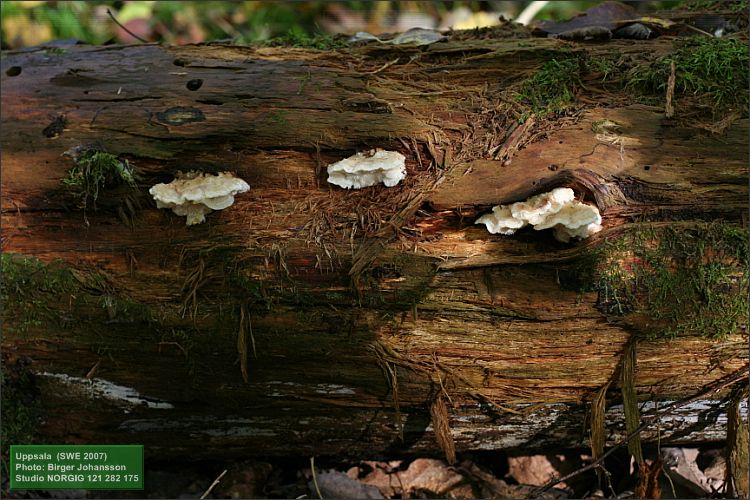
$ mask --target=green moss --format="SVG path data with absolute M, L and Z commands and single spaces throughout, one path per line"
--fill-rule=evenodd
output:
M 67 53 L 68 51 L 67 49 L 60 47 L 49 47 L 44 50 L 45 54 L 50 55 L 62 55 Z
M 134 301 L 130 299 L 122 298 L 112 294 L 107 294 L 100 297 L 100 305 L 106 311 L 109 321 L 120 323 L 148 323 L 154 320 L 151 310 L 147 305 Z
M 609 56 L 599 56 L 586 59 L 585 64 L 586 73 L 593 73 L 597 75 L 601 83 L 609 83 L 612 79 L 612 75 L 616 75 L 621 72 L 620 65 L 618 65 L 618 61 L 621 56 L 620 54 L 616 54 Z
M 0 370 L 2 374 L 2 390 L 0 394 L 1 403 L 0 440 L 4 444 L 1 458 L 4 477 L 8 477 L 8 453 L 9 445 L 20 444 L 30 444 L 34 442 L 38 419 L 41 415 L 41 406 L 39 398 L 39 391 L 35 383 L 34 377 L 29 368 L 30 360 L 26 358 L 18 358 L 14 363 L 10 363 L 6 354 L 3 354 Z
M 56 304 L 67 302 L 71 294 L 81 287 L 69 269 L 60 260 L 47 265 L 35 258 L 15 254 L 3 253 L 0 257 L 0 266 L 2 270 L 2 282 L 0 282 L 0 299 L 3 304 L 3 317 L 6 331 L 26 332 L 30 327 L 39 327 L 46 321 L 54 320 L 60 322 L 59 313 L 54 310 Z
M 727 9 L 733 12 L 741 13 L 748 11 L 748 4 L 747 0 L 691 0 L 684 3 L 683 7 L 690 10 L 713 11 Z
M 62 179 L 63 186 L 80 201 L 83 207 L 96 209 L 96 202 L 100 195 L 100 190 L 125 185 L 136 187 L 136 173 L 126 160 L 120 160 L 116 155 L 92 149 L 73 155 L 75 165 L 68 172 L 66 177 Z
M 648 64 L 637 66 L 629 71 L 627 88 L 647 94 L 655 94 L 663 99 L 671 71 L 671 63 L 675 62 L 676 70 L 675 96 L 695 95 L 700 97 L 713 109 L 715 114 L 721 114 L 730 109 L 742 110 L 745 114 L 748 106 L 748 44 L 742 40 L 730 38 L 693 37 L 675 41 L 675 51 Z
M 346 36 L 340 35 L 318 34 L 310 35 L 296 27 L 289 30 L 285 35 L 270 39 L 264 45 L 273 46 L 295 47 L 322 50 L 327 50 L 345 48 L 349 46 Z
M 287 113 L 282 111 L 275 111 L 268 115 L 271 121 L 278 126 L 285 127 L 289 126 L 289 122 L 286 117 Z
M 228 286 L 230 290 L 230 294 L 232 298 L 242 297 L 243 299 L 259 305 L 263 305 L 266 310 L 270 310 L 273 302 L 266 290 L 263 282 L 258 280 L 251 279 L 239 270 L 235 270 L 228 275 Z
M 709 338 L 720 339 L 736 331 L 739 324 L 747 323 L 748 309 L 748 277 L 747 273 L 748 233 L 746 229 L 726 223 L 714 223 L 684 228 L 658 228 L 647 226 L 631 230 L 616 239 L 608 241 L 580 262 L 577 272 L 586 289 L 599 291 L 599 308 L 609 314 L 646 313 L 651 320 L 648 335 L 652 337 L 673 337 L 677 335 L 696 334 Z
M 735 13 L 747 13 L 749 9 L 749 5 L 747 0 L 742 0 L 738 1 L 733 1 L 726 5 L 729 9 L 731 11 Z
M 106 319 L 96 313 L 91 319 L 98 324 L 107 320 L 113 323 L 140 323 L 153 321 L 151 309 L 146 305 L 118 295 L 108 279 L 100 273 L 94 272 L 81 273 L 75 276 L 69 267 L 61 261 L 45 263 L 36 258 L 17 254 L 1 254 L 0 258 L 2 277 L 0 284 L 0 300 L 3 304 L 3 318 L 5 331 L 13 333 L 25 333 L 31 328 L 39 328 L 51 322 L 65 328 L 75 326 L 74 321 L 85 321 L 87 317 L 83 317 L 76 310 L 76 306 L 91 302 L 99 304 L 106 314 Z
M 523 82 L 517 94 L 516 99 L 530 106 L 531 112 L 539 116 L 544 116 L 548 114 L 561 112 L 574 100 L 576 87 L 580 85 L 580 62 L 578 58 L 569 58 L 560 60 L 553 59 L 545 63 L 539 71 L 529 79 Z M 521 118 L 528 118 L 528 113 Z

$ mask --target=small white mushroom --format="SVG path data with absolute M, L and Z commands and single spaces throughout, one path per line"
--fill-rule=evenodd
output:
M 215 175 L 193 171 L 187 173 L 177 172 L 175 180 L 167 184 L 162 183 L 152 186 L 149 191 L 155 200 L 158 208 L 171 208 L 176 215 L 186 216 L 186 224 L 191 225 L 205 222 L 205 215 L 214 210 L 221 210 L 233 205 L 235 195 L 249 190 L 249 185 L 244 181 L 227 172 L 219 173 Z
M 554 237 L 560 241 L 567 242 L 573 237 L 583 239 L 601 230 L 601 217 L 597 208 L 593 206 L 576 201 L 573 201 L 563 206 L 558 212 L 550 214 L 543 222 L 539 223 L 534 226 L 534 230 L 541 230 L 549 228 L 554 228 Z
M 375 149 L 365 153 L 359 153 L 333 164 L 328 165 L 328 182 L 347 189 L 352 188 L 357 189 L 372 186 L 381 182 L 388 187 L 393 187 L 406 177 L 405 157 L 398 152 Z
M 525 201 L 512 204 L 496 206 L 491 214 L 486 214 L 477 219 L 475 223 L 484 223 L 490 233 L 509 235 L 514 234 L 516 230 L 530 224 L 537 230 L 553 228 L 555 238 L 560 241 L 567 242 L 572 238 L 585 238 L 601 230 L 601 218 L 598 208 L 575 200 L 575 194 L 571 188 L 557 188 L 550 192 L 534 196 Z
M 534 226 L 540 224 L 546 219 L 549 214 L 553 214 L 558 212 L 565 206 L 570 203 L 575 199 L 575 195 L 572 189 L 566 188 L 558 188 L 550 192 L 534 196 L 523 202 L 518 202 L 509 206 L 514 217 Z
M 512 235 L 518 229 L 528 224 L 522 219 L 514 217 L 510 207 L 502 205 L 500 206 L 494 206 L 492 214 L 487 214 L 477 219 L 475 223 L 484 223 L 490 233 L 495 234 Z

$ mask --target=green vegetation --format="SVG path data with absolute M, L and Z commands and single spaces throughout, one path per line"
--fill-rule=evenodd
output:
M 262 281 L 249 278 L 241 270 L 237 269 L 228 274 L 228 287 L 231 292 L 231 299 L 235 299 L 240 298 L 251 303 L 261 305 L 267 310 L 271 310 L 273 303 L 273 297 L 268 294 Z
M 606 57 L 602 56 L 587 58 L 584 63 L 587 73 L 592 73 L 596 74 L 602 83 L 609 83 L 613 74 L 622 77 L 620 68 L 617 62 L 621 55 L 619 53 Z
M 348 36 L 342 35 L 333 35 L 318 33 L 311 35 L 304 31 L 300 28 L 295 26 L 284 35 L 267 40 L 264 45 L 273 46 L 280 46 L 306 48 L 321 50 L 330 50 L 348 47 Z
M 740 12 L 747 12 L 748 8 L 748 4 L 747 0 L 689 0 L 681 6 L 689 10 L 714 11 L 727 9 L 733 12 L 739 13 Z
M 101 273 L 89 272 L 75 276 L 69 267 L 61 261 L 45 263 L 36 258 L 17 254 L 3 253 L 0 257 L 2 280 L 0 284 L 0 300 L 3 304 L 3 319 L 6 332 L 25 333 L 31 328 L 43 327 L 46 323 L 53 322 L 58 325 L 73 327 L 73 319 L 84 319 L 76 316 L 75 305 L 91 300 L 96 301 L 104 311 L 108 321 L 119 323 L 141 323 L 153 321 L 151 309 L 146 305 L 118 295 L 112 286 Z M 103 317 L 95 317 L 94 321 L 101 323 Z
M 748 106 L 748 44 L 742 40 L 729 38 L 692 37 L 675 41 L 675 51 L 671 54 L 658 58 L 650 64 L 634 67 L 628 74 L 628 88 L 650 94 L 664 96 L 671 71 L 671 63 L 675 62 L 676 70 L 675 95 L 697 95 L 718 115 L 730 109 L 740 110 L 745 114 Z
M 651 321 L 648 334 L 652 338 L 673 337 L 678 335 L 695 334 L 714 339 L 721 339 L 736 331 L 739 324 L 747 323 L 748 311 L 748 229 L 725 223 L 710 223 L 697 226 L 657 228 L 649 225 L 632 229 L 616 239 L 609 240 L 580 263 L 578 271 L 586 289 L 599 291 L 599 307 L 608 314 L 646 313 Z
M 567 105 L 574 101 L 576 87 L 580 85 L 580 62 L 578 58 L 570 58 L 559 60 L 553 59 L 545 63 L 537 73 L 522 84 L 517 94 L 516 99 L 527 104 L 531 107 L 531 113 L 542 116 L 563 111 Z M 522 121 L 529 117 L 527 113 L 522 117 Z
M 40 327 L 47 321 L 61 322 L 60 313 L 53 307 L 63 302 L 67 303 L 71 294 L 81 287 L 69 269 L 60 260 L 47 265 L 35 258 L 16 254 L 2 253 L 0 257 L 0 268 L 2 272 L 2 281 L 0 285 L 0 300 L 3 304 L 4 327 L 6 331 L 18 331 L 23 333 L 31 327 Z
M 96 210 L 96 204 L 101 189 L 114 187 L 125 184 L 135 188 L 136 182 L 136 175 L 134 170 L 129 164 L 127 160 L 120 160 L 113 154 L 95 150 L 88 150 L 78 155 L 74 156 L 75 166 L 68 170 L 68 174 L 62 181 L 63 186 L 77 198 L 85 209 L 91 207 Z
M 101 296 L 99 302 L 101 306 L 106 312 L 109 321 L 120 323 L 148 323 L 154 320 L 151 310 L 147 305 L 126 298 L 122 298 L 112 294 L 106 294 Z
M 4 445 L 0 459 L 2 463 L 3 477 L 7 479 L 9 470 L 9 445 L 18 444 L 30 444 L 34 442 L 37 421 L 41 414 L 41 408 L 38 389 L 35 383 L 34 377 L 29 368 L 30 360 L 26 358 L 17 358 L 14 363 L 10 363 L 7 355 L 3 354 L 0 366 L 2 377 L 2 390 L 0 394 L 0 407 L 1 411 L 0 440 Z
M 50 55 L 62 55 L 67 53 L 68 51 L 67 49 L 59 47 L 50 47 L 45 49 L 45 54 Z

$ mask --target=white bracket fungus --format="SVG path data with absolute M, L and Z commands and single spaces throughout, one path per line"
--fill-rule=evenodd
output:
M 476 220 L 475 224 L 484 223 L 490 233 L 509 235 L 514 234 L 516 230 L 530 224 L 537 230 L 553 228 L 555 238 L 560 241 L 567 242 L 572 238 L 586 238 L 602 229 L 600 212 L 597 207 L 577 201 L 573 190 L 569 188 L 557 188 L 550 192 L 534 196 L 525 201 L 507 205 L 494 206 L 492 214 L 485 214 Z
M 406 177 L 405 157 L 398 152 L 375 149 L 365 153 L 360 153 L 335 163 L 327 166 L 328 182 L 347 189 L 352 188 L 357 189 L 372 186 L 381 182 L 388 187 L 393 187 Z
M 199 224 L 205 221 L 205 215 L 214 210 L 221 210 L 233 205 L 235 195 L 249 190 L 249 185 L 244 181 L 227 172 L 219 173 L 215 175 L 192 171 L 184 173 L 178 171 L 175 180 L 167 184 L 161 183 L 150 188 L 149 193 L 153 196 L 158 208 L 171 208 L 176 215 L 185 216 L 187 225 Z

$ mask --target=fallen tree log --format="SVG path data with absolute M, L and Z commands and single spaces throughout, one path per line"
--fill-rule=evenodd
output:
M 507 26 L 482 32 L 454 33 L 449 40 L 424 47 L 368 45 L 326 51 L 212 45 L 173 47 L 147 45 L 26 50 L 7 53 L 2 60 L 3 240 L 4 349 L 9 364 L 31 360 L 41 417 L 37 438 L 43 442 L 144 443 L 151 457 L 217 458 L 254 455 L 431 453 L 440 449 L 529 449 L 587 444 L 589 407 L 598 390 L 610 382 L 605 419 L 608 444 L 624 435 L 620 367 L 626 344 L 637 341 L 635 391 L 642 402 L 657 406 L 686 396 L 747 365 L 747 112 L 738 106 L 713 116 L 703 98 L 675 92 L 676 117 L 665 118 L 661 93 L 645 97 L 624 84 L 630 72 L 660 64 L 659 57 L 677 54 L 681 42 L 672 38 L 581 43 L 529 38 L 526 32 Z M 561 244 L 544 231 L 523 230 L 512 236 L 492 235 L 473 221 L 495 205 L 513 202 L 565 185 L 602 212 L 604 230 L 585 240 Z M 148 188 L 186 171 L 234 172 L 252 187 L 231 206 L 195 226 L 153 204 Z M 404 154 L 408 176 L 399 186 L 345 190 L 327 185 L 325 165 L 376 146 Z M 720 393 L 683 408 L 642 437 L 672 443 L 724 440 L 726 403 Z M 117 165 L 131 164 L 137 174 L 136 186 L 103 182 L 94 191 L 71 191 L 71 172 L 82 151 L 102 151 Z M 554 76 L 575 102 L 556 103 L 552 87 L 542 103 L 530 91 Z M 613 64 L 623 81 L 602 78 L 603 64 Z M 550 62 L 569 61 L 562 75 Z M 448 436 L 433 435 L 447 420 Z

